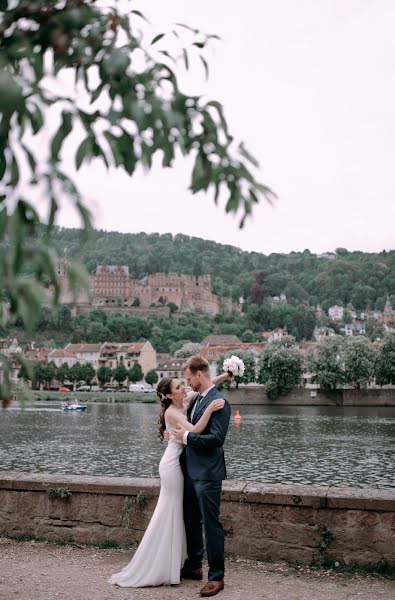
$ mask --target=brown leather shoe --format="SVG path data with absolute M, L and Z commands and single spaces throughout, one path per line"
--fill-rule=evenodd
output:
M 203 597 L 208 597 L 216 595 L 219 592 L 224 589 L 224 580 L 219 580 L 221 581 L 208 581 L 204 587 L 200 590 L 200 595 Z
M 180 577 L 184 579 L 188 579 L 200 581 L 203 580 L 203 573 L 202 568 L 194 569 L 190 569 L 183 567 L 181 570 Z

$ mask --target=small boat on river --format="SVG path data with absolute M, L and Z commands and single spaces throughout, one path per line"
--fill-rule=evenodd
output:
M 61 405 L 63 411 L 67 411 L 67 412 L 71 411 L 75 411 L 82 412 L 86 410 L 88 405 L 79 403 L 77 399 L 73 402 L 62 402 Z

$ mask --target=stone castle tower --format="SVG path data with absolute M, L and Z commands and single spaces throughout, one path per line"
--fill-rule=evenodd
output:
M 131 279 L 129 273 L 129 267 L 120 265 L 98 265 L 95 272 L 90 278 L 91 288 L 91 296 L 89 300 L 86 295 L 79 297 L 75 303 L 66 278 L 67 258 L 60 258 L 57 267 L 57 273 L 61 289 L 61 302 L 65 304 L 73 304 L 78 311 L 78 307 L 97 307 L 112 309 L 132 310 L 137 313 L 139 309 L 149 309 L 154 305 L 165 306 L 169 303 L 175 304 L 181 312 L 214 316 L 221 312 L 229 312 L 240 309 L 230 298 L 221 298 L 212 293 L 211 276 L 207 275 L 196 276 L 173 273 L 159 273 L 151 274 L 141 280 Z

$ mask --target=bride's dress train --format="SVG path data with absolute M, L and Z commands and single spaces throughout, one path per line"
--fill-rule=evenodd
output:
M 159 464 L 159 470 L 161 485 L 160 493 L 156 507 L 147 529 L 131 561 L 119 572 L 111 576 L 109 583 L 124 587 L 140 587 L 176 584 L 180 583 L 180 571 L 186 557 L 186 540 L 183 516 L 183 476 L 180 466 L 179 458 L 183 445 L 171 436 L 166 449 Z M 168 423 L 166 428 L 171 431 Z

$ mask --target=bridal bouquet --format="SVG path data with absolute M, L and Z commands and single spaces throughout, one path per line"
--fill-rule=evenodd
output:
M 232 355 L 231 357 L 224 360 L 223 365 L 223 371 L 228 373 L 235 377 L 242 377 L 245 370 L 245 366 L 243 361 L 239 357 Z

